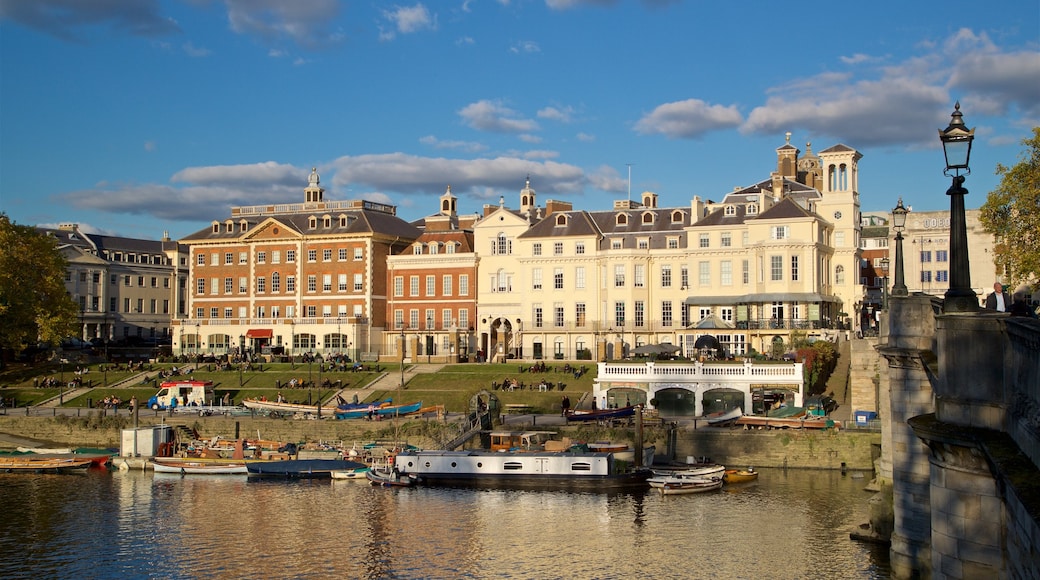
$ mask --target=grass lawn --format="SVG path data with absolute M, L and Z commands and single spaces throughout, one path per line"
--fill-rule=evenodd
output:
M 502 405 L 514 403 L 530 405 L 535 412 L 559 413 L 562 396 L 567 395 L 575 406 L 585 393 L 591 393 L 596 364 L 583 361 L 586 372 L 579 378 L 562 371 L 564 362 L 555 364 L 560 372 L 553 372 L 553 364 L 546 373 L 532 373 L 525 370 L 530 366 L 516 363 L 498 364 L 449 364 L 436 373 L 420 373 L 412 378 L 399 395 L 397 389 L 373 391 L 364 401 L 374 401 L 391 398 L 403 403 L 422 401 L 425 406 L 443 405 L 448 412 L 468 412 L 470 399 L 482 390 L 494 393 Z M 352 390 L 366 387 L 385 373 L 395 376 L 400 373 L 400 365 L 382 364 L 367 371 L 319 371 L 318 365 L 279 363 L 266 363 L 247 370 L 219 370 L 213 365 L 202 364 L 193 372 L 166 380 L 193 378 L 213 382 L 215 395 L 218 400 L 228 393 L 235 405 L 244 399 L 265 395 L 272 400 L 279 390 L 289 402 L 314 404 L 319 398 L 325 402 L 340 389 Z M 20 407 L 37 404 L 58 395 L 61 390 L 57 387 L 40 388 L 35 386 L 52 377 L 57 384 L 73 379 L 76 365 L 65 364 L 64 371 L 58 363 L 33 366 L 11 364 L 0 376 L 0 394 L 6 405 Z M 107 396 L 117 396 L 125 403 L 135 395 L 142 406 L 155 394 L 162 380 L 153 379 L 118 388 L 110 386 L 138 374 L 115 369 L 109 364 L 107 374 L 99 364 L 89 364 L 84 379 L 95 386 L 80 397 L 65 400 L 63 406 L 87 408 L 89 403 L 95 406 Z M 493 390 L 492 385 L 513 378 L 525 384 L 525 389 L 513 391 Z M 544 393 L 530 387 L 543 380 L 564 385 L 562 393 L 558 387 Z M 175 366 L 183 369 L 185 364 L 147 364 L 146 371 L 168 370 Z M 289 389 L 288 384 L 293 377 L 301 384 L 314 384 L 313 388 Z

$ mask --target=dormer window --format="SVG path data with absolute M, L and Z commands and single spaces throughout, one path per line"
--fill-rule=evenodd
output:
M 727 216 L 735 216 L 736 214 L 736 207 L 731 205 L 727 205 L 724 209 L 724 215 Z
M 628 218 L 627 214 L 618 214 L 616 218 L 616 225 L 620 226 L 627 225 L 628 223 Z
M 446 253 L 449 254 L 454 254 L 456 250 L 456 248 L 458 244 L 456 243 L 449 243 L 447 244 L 446 245 Z
M 682 223 L 684 220 L 684 215 L 682 211 L 674 211 L 671 215 L 671 219 L 672 223 Z
M 749 215 L 757 215 L 757 211 L 758 209 L 757 205 L 752 203 L 747 205 L 746 212 Z
M 212 233 L 216 234 L 220 232 L 220 224 L 218 223 L 213 223 L 212 226 Z
M 239 228 L 240 232 L 246 232 L 248 229 L 248 222 L 244 220 L 241 220 L 239 224 Z
M 557 226 L 566 226 L 568 222 L 568 218 L 566 214 L 561 214 L 557 216 L 555 224 Z
M 324 216 L 323 219 L 323 227 L 326 228 L 331 228 L 332 224 L 332 221 L 330 216 Z
M 439 244 L 436 242 L 431 242 L 429 245 L 429 254 L 438 254 L 438 248 Z
M 422 253 L 422 243 L 418 243 L 413 246 L 413 254 L 416 255 L 421 255 Z
M 346 228 L 348 224 L 347 216 L 343 215 L 339 217 L 339 226 L 342 228 Z
M 316 229 L 317 225 L 317 218 L 313 217 L 308 218 L 308 225 L 309 229 Z
M 654 214 L 651 212 L 647 212 L 642 215 L 642 223 L 645 224 L 652 224 L 654 221 Z

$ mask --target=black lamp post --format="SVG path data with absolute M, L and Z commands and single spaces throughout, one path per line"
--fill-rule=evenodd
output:
M 294 355 L 293 351 L 295 343 L 295 319 L 292 319 L 290 323 L 291 327 L 291 336 L 290 340 L 289 353 L 291 365 L 291 369 L 295 369 Z
M 431 361 L 432 350 L 433 344 L 433 337 L 432 333 L 433 329 L 433 322 L 432 317 L 427 317 L 427 324 L 426 351 L 428 359 L 428 365 Z
M 908 289 L 904 280 L 904 261 L 902 249 L 903 238 L 902 232 L 905 227 L 908 210 L 903 204 L 901 196 L 896 207 L 892 210 L 893 220 L 893 226 L 896 232 L 895 240 L 896 244 L 895 253 L 895 261 L 894 284 L 891 290 L 891 296 L 908 296 Z
M 969 191 L 963 187 L 966 175 L 970 174 L 969 160 L 974 133 L 974 129 L 967 129 L 963 121 L 959 103 L 957 102 L 948 127 L 938 133 L 944 149 L 946 167 L 944 174 L 952 177 L 952 184 L 946 193 L 951 199 L 951 226 L 950 253 L 951 265 L 949 290 L 945 293 L 944 312 L 970 312 L 978 310 L 978 299 L 970 284 L 970 271 L 966 227 L 964 197 Z
M 882 300 L 882 310 L 887 310 L 888 306 L 887 298 L 888 292 L 888 288 L 887 286 L 890 261 L 887 256 L 882 258 L 880 262 L 883 270 Z
M 400 371 L 401 375 L 400 380 L 400 389 L 404 389 L 404 363 L 406 352 L 405 353 L 406 339 L 405 328 L 402 323 L 400 330 Z
M 198 321 L 195 324 L 195 340 L 196 360 L 201 352 L 200 325 Z

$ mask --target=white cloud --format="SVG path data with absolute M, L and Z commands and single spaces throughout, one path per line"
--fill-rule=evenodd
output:
M 736 106 L 711 105 L 699 99 L 687 99 L 687 100 L 663 104 L 658 106 L 649 114 L 640 119 L 634 127 L 637 132 L 643 134 L 662 134 L 672 138 L 695 138 L 711 131 L 738 126 L 743 119 Z
M 116 32 L 143 37 L 155 37 L 173 35 L 182 32 L 175 20 L 160 13 L 161 4 L 157 2 L 144 2 L 140 0 L 109 0 L 102 2 L 60 0 L 0 1 L 0 15 L 63 40 L 73 42 L 84 42 L 78 32 L 86 28 L 106 25 Z
M 458 150 L 473 153 L 487 150 L 486 146 L 480 143 L 454 140 L 441 140 L 431 135 L 419 139 L 420 143 L 439 149 Z
M 294 185 L 306 184 L 309 171 L 302 170 L 291 165 L 268 162 L 244 165 L 231 165 L 196 167 L 186 168 L 176 173 L 170 178 L 173 183 L 183 183 L 236 186 L 240 187 L 274 185 Z
M 228 14 L 228 21 L 233 32 L 258 37 L 268 43 L 272 44 L 286 37 L 301 47 L 318 48 L 338 43 L 344 38 L 341 32 L 329 29 L 330 23 L 335 22 L 339 12 L 340 3 L 335 0 L 299 0 L 289 3 L 279 0 L 224 0 Z
M 799 129 L 853 143 L 857 146 L 931 144 L 935 139 L 935 129 L 948 123 L 953 101 L 959 99 L 965 110 L 987 115 L 1004 115 L 1014 106 L 1035 118 L 1040 115 L 1040 54 L 1033 52 L 1001 52 L 985 34 L 977 34 L 969 29 L 960 29 L 943 42 L 918 46 L 925 53 L 873 70 L 865 69 L 856 73 L 832 72 L 793 80 L 787 84 L 771 88 L 766 103 L 753 109 L 740 129 L 746 133 L 778 134 L 788 130 Z M 950 91 L 960 91 L 961 95 L 952 97 Z M 934 46 L 943 47 L 937 53 Z
M 419 3 L 409 7 L 396 7 L 392 10 L 384 10 L 383 15 L 386 20 L 390 21 L 397 31 L 403 34 L 408 34 L 427 29 L 436 29 L 436 17 L 431 15 L 427 8 L 423 4 Z
M 583 132 L 576 133 L 576 137 L 579 141 L 586 142 L 592 142 L 596 141 L 596 137 L 594 135 Z
M 610 166 L 603 165 L 590 172 L 587 176 L 587 178 L 591 186 L 602 191 L 613 192 L 626 192 L 628 189 L 628 184 L 627 177 L 620 175 L 616 169 Z
M 858 64 L 872 61 L 877 59 L 865 54 L 860 53 L 856 53 L 851 56 L 843 56 L 839 57 L 842 62 L 846 64 L 851 65 Z
M 504 106 L 499 101 L 481 100 L 466 106 L 458 112 L 467 125 L 477 130 L 501 133 L 521 133 L 539 130 L 538 124 L 533 120 L 519 118 L 516 112 Z
M 540 162 L 514 157 L 466 159 L 428 158 L 400 153 L 341 157 L 333 162 L 332 167 L 335 171 L 332 183 L 337 188 L 366 186 L 376 190 L 401 194 L 441 194 L 446 183 L 451 183 L 453 193 L 483 199 L 521 190 L 526 175 L 530 175 L 535 188 L 540 192 L 561 194 L 580 192 L 586 183 L 582 169 L 572 165 L 548 161 Z
M 536 135 L 528 134 L 522 134 L 517 137 L 524 142 L 533 144 L 542 142 L 542 138 Z
M 518 41 L 509 48 L 510 52 L 518 54 L 522 53 L 527 54 L 539 53 L 541 50 L 539 44 L 534 41 Z
M 537 117 L 567 123 L 572 121 L 574 113 L 573 107 L 556 107 L 550 106 L 542 109 L 537 112 Z
M 211 55 L 212 52 L 208 49 L 200 47 L 196 47 L 190 42 L 186 42 L 182 47 L 184 51 L 188 56 L 195 57 L 205 57 Z

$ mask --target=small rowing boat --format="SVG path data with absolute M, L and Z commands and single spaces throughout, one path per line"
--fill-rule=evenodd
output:
M 93 461 L 89 458 L 59 457 L 34 456 L 34 453 L 24 455 L 15 455 L 0 457 L 0 471 L 15 472 L 61 472 L 79 469 L 85 469 L 91 465 Z
M 153 468 L 156 473 L 177 473 L 183 475 L 209 474 L 214 475 L 247 474 L 246 461 L 204 461 L 170 458 L 154 458 L 152 462 Z
M 388 487 L 410 487 L 415 484 L 415 480 L 406 474 L 401 474 L 396 467 L 390 470 L 383 468 L 371 469 L 365 473 L 366 478 L 375 486 Z
M 723 477 L 724 481 L 728 484 L 743 483 L 749 482 L 757 480 L 759 473 L 750 467 L 746 469 L 727 469 Z

